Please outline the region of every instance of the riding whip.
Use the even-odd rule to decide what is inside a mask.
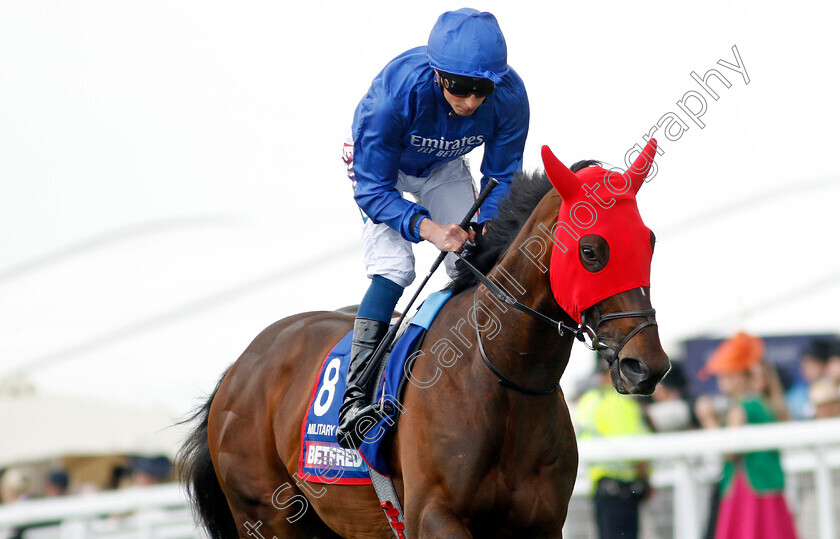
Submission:
[[[391,327],[374,353],[370,361],[375,362],[380,361],[382,357],[394,341],[398,330],[414,302],[433,274],[444,260],[449,252],[442,251],[432,265],[428,273],[403,311],[396,324]],[[493,190],[500,183],[494,178],[488,178],[486,184],[460,224],[461,229],[466,230],[477,211]]]

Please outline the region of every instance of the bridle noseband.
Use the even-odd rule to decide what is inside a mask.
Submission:
[[[584,313],[578,326],[572,327],[562,321],[555,320],[523,304],[505,292],[476,268],[459,253],[454,253],[475,276],[481,284],[485,285],[491,293],[504,303],[549,325],[556,329],[561,337],[568,333],[581,342],[589,349],[597,352],[611,366],[616,360],[620,361],[619,354],[623,348],[634,336],[647,327],[657,325],[655,318],[655,309],[616,312],[597,315],[594,328],[588,324]],[[617,346],[613,347],[601,341],[596,332],[602,323],[616,319],[644,317],[646,319],[628,333]],[[515,383],[499,371],[492,363],[484,350],[478,325],[476,319],[475,324],[478,348],[484,362],[494,375],[498,376],[500,384],[521,393],[535,396],[551,394],[559,387],[560,381],[545,389],[531,389]],[[476,286],[473,303],[473,310],[477,313],[477,299],[478,287]],[[587,343],[585,338],[588,334],[592,344]]]
[[[634,336],[647,327],[658,325],[655,319],[656,309],[646,309],[648,310],[626,311],[616,312],[598,315],[593,330],[592,326],[586,323],[586,312],[582,313],[582,326],[589,328],[592,332],[593,349],[596,349],[600,356],[611,366],[614,361],[619,360],[620,362],[619,354],[623,348]],[[615,320],[623,318],[645,318],[645,320],[636,326],[634,329],[627,333],[617,346],[613,347],[602,342],[596,333],[601,324],[607,321]]]

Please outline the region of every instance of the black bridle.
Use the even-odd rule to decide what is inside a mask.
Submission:
[[[657,325],[655,318],[655,309],[616,312],[597,315],[594,328],[586,323],[585,312],[578,327],[571,326],[561,321],[555,320],[523,304],[505,292],[476,268],[459,253],[455,253],[461,261],[490,292],[502,302],[556,329],[561,337],[569,333],[591,350],[596,351],[611,366],[616,360],[620,361],[619,354],[622,349],[634,336],[647,327]],[[605,322],[623,318],[636,318],[641,317],[646,318],[625,336],[616,347],[602,342],[597,334],[597,329]],[[513,382],[495,367],[484,350],[477,320],[475,322],[476,333],[478,348],[484,362],[493,374],[498,377],[500,384],[523,394],[536,396],[550,394],[556,391],[560,384],[559,380],[553,386],[543,389],[531,389]],[[478,286],[474,291],[473,312],[477,313],[477,300]],[[585,338],[588,334],[592,344],[587,343]]]
[[[599,314],[596,318],[593,331],[596,335],[593,339],[593,345],[596,341],[600,346],[598,350],[599,355],[606,360],[610,368],[615,360],[620,360],[619,353],[623,348],[634,336],[647,327],[658,325],[655,319],[656,309],[646,309],[648,310],[625,311],[603,314]],[[636,326],[634,329],[627,333],[617,346],[613,347],[602,343],[597,336],[597,331],[602,323],[622,318],[645,318],[645,320]],[[582,325],[590,328],[594,326],[586,324],[586,311],[582,315]]]

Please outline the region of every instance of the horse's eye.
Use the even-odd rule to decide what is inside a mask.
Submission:
[[[604,238],[598,235],[591,234],[581,238],[578,247],[578,257],[580,262],[586,270],[592,273],[596,273],[604,269],[609,261],[610,253],[609,246]]]

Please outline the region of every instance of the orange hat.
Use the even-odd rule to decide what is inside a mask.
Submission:
[[[732,337],[723,342],[710,357],[705,366],[701,371],[701,376],[706,377],[710,374],[727,374],[745,372],[762,359],[764,352],[764,343],[762,339],[739,331]]]

